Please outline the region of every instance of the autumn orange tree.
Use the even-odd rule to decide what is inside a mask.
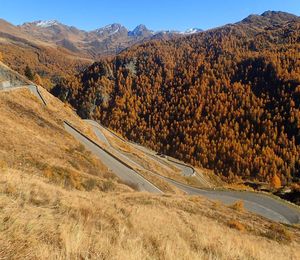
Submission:
[[[53,48],[41,46],[32,46],[28,48],[22,45],[15,45],[11,44],[1,43],[0,46],[0,53],[5,54],[2,61],[10,67],[15,70],[21,74],[25,75],[26,66],[29,66],[31,70],[33,75],[37,73],[41,77],[43,85],[49,90],[58,83],[60,78],[64,78],[77,73],[87,66],[91,64],[91,62],[87,60],[79,59],[81,58],[72,57],[62,49]]]
[[[271,179],[271,184],[273,188],[277,189],[281,187],[281,181],[277,174],[274,174],[272,178]]]
[[[287,20],[278,25],[266,24],[254,24],[248,21],[235,25],[230,25],[211,31],[168,41],[153,41],[128,49],[116,57],[99,61],[71,79],[65,80],[56,86],[56,94],[73,105],[82,117],[95,119],[130,139],[190,163],[212,169],[227,181],[249,179],[273,182],[276,175],[275,186],[279,186],[278,178],[282,184],[299,179],[300,153],[300,76],[300,21],[296,19]]]

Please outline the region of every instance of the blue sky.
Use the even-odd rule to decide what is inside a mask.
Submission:
[[[243,1],[239,0],[172,0],[144,0],[116,0],[112,1],[90,0],[73,0],[68,1],[60,0],[41,0],[37,1],[31,0],[0,0],[0,18],[4,19],[14,24],[20,24],[27,21],[55,19],[68,25],[73,25],[81,29],[88,30],[92,30],[116,22],[124,25],[131,30],[138,24],[145,24],[148,28],[156,30],[169,29],[186,30],[184,29],[195,27],[206,29],[238,21],[251,14],[260,14],[267,10],[286,11],[300,16],[300,0],[247,0]]]

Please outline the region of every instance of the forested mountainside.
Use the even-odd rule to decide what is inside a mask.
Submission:
[[[233,181],[240,179],[267,181],[279,177],[283,184],[299,181],[300,155],[300,18],[296,16],[280,12],[266,12],[260,16],[252,15],[238,23],[182,38],[163,42],[155,41],[131,48],[112,59],[102,60],[92,65],[82,73],[62,80],[53,91],[57,96],[73,105],[82,117],[95,119],[130,139],[159,151],[190,163],[212,169],[226,180]]]
[[[89,66],[94,62],[90,60],[78,58],[73,56],[67,51],[60,48],[54,48],[46,46],[41,46],[27,42],[18,41],[8,42],[10,43],[0,43],[0,61],[2,61],[21,74],[29,77],[29,79],[40,85],[42,85],[49,90],[59,82],[59,79],[69,74],[74,74],[78,73],[88,66]]]

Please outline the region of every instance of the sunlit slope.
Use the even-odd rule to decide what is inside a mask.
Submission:
[[[242,203],[238,203],[231,207],[226,207],[217,202],[212,202],[201,197],[167,193],[160,195],[136,192],[131,188],[123,184],[96,158],[66,132],[62,121],[67,120],[76,126],[79,130],[92,138],[97,138],[87,124],[74,114],[70,108],[40,89],[47,102],[47,106],[43,105],[26,87],[0,93],[0,258],[9,259],[125,259],[203,259],[297,259],[300,248],[300,229],[295,226],[278,224],[252,214],[244,210]]]

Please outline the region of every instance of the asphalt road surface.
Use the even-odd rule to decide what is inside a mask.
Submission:
[[[34,95],[46,106],[47,105],[45,100],[38,89],[38,87],[34,85],[28,85],[28,88],[32,93]]]
[[[125,162],[135,166],[145,168],[133,160],[132,160],[127,156],[120,152],[111,145],[102,131],[103,129],[103,127],[95,121],[91,120],[83,120],[88,123],[92,126],[92,127],[95,134],[99,140],[107,145],[113,150],[115,155],[120,159]]]
[[[126,166],[126,165],[115,158],[87,138],[79,132],[73,127],[66,123],[64,123],[64,126],[67,132],[68,132],[80,142],[85,145],[86,149],[90,151],[94,154],[99,157],[102,162],[115,174],[122,180],[126,183],[131,183],[136,185],[140,191],[145,191],[153,193],[162,193],[158,188],[138,174],[138,173]]]
[[[253,192],[247,192],[231,191],[207,189],[200,189],[176,182],[176,181],[165,178],[168,182],[183,190],[188,194],[193,195],[201,195],[210,199],[220,201],[228,205],[232,204],[237,201],[243,201],[245,208],[249,211],[265,217],[274,221],[285,223],[292,224],[300,223],[300,211],[295,207],[297,206],[292,206],[285,202],[279,199],[276,199],[270,196]]]

